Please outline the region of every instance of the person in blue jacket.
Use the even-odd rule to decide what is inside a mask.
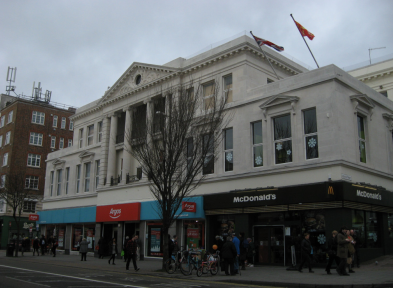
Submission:
[[[239,258],[238,260],[240,253],[240,241],[238,237],[237,238],[235,233],[233,233],[233,235],[232,242],[234,243],[237,253],[237,257],[235,258],[234,269],[235,274],[238,274],[239,272]]]

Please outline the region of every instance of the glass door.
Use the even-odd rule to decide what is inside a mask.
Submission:
[[[280,264],[285,265],[285,256],[284,249],[285,245],[284,236],[284,226],[254,226],[254,242],[256,249],[256,259],[254,259],[255,262],[261,264]]]

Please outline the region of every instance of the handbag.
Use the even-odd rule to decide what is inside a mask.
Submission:
[[[348,257],[347,260],[347,264],[350,264],[351,266],[352,262],[352,257]]]
[[[121,252],[121,257],[123,257],[125,253],[123,249]]]

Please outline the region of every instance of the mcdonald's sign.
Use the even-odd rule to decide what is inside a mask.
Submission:
[[[334,191],[332,186],[329,186],[328,189],[328,194],[330,195],[334,195]]]

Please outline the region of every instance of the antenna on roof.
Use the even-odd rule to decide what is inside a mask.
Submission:
[[[43,100],[42,97],[42,91],[41,82],[38,82],[38,87],[35,87],[35,81],[33,82],[32,97],[34,101],[40,101],[44,102],[49,103],[51,98],[51,93],[53,92],[46,90]]]
[[[15,82],[17,68],[12,68],[8,66],[7,76],[6,81],[10,83],[9,84],[6,88],[7,95],[10,95],[11,90],[13,92],[14,92],[16,88],[16,86],[12,86],[11,83],[14,82]]]

